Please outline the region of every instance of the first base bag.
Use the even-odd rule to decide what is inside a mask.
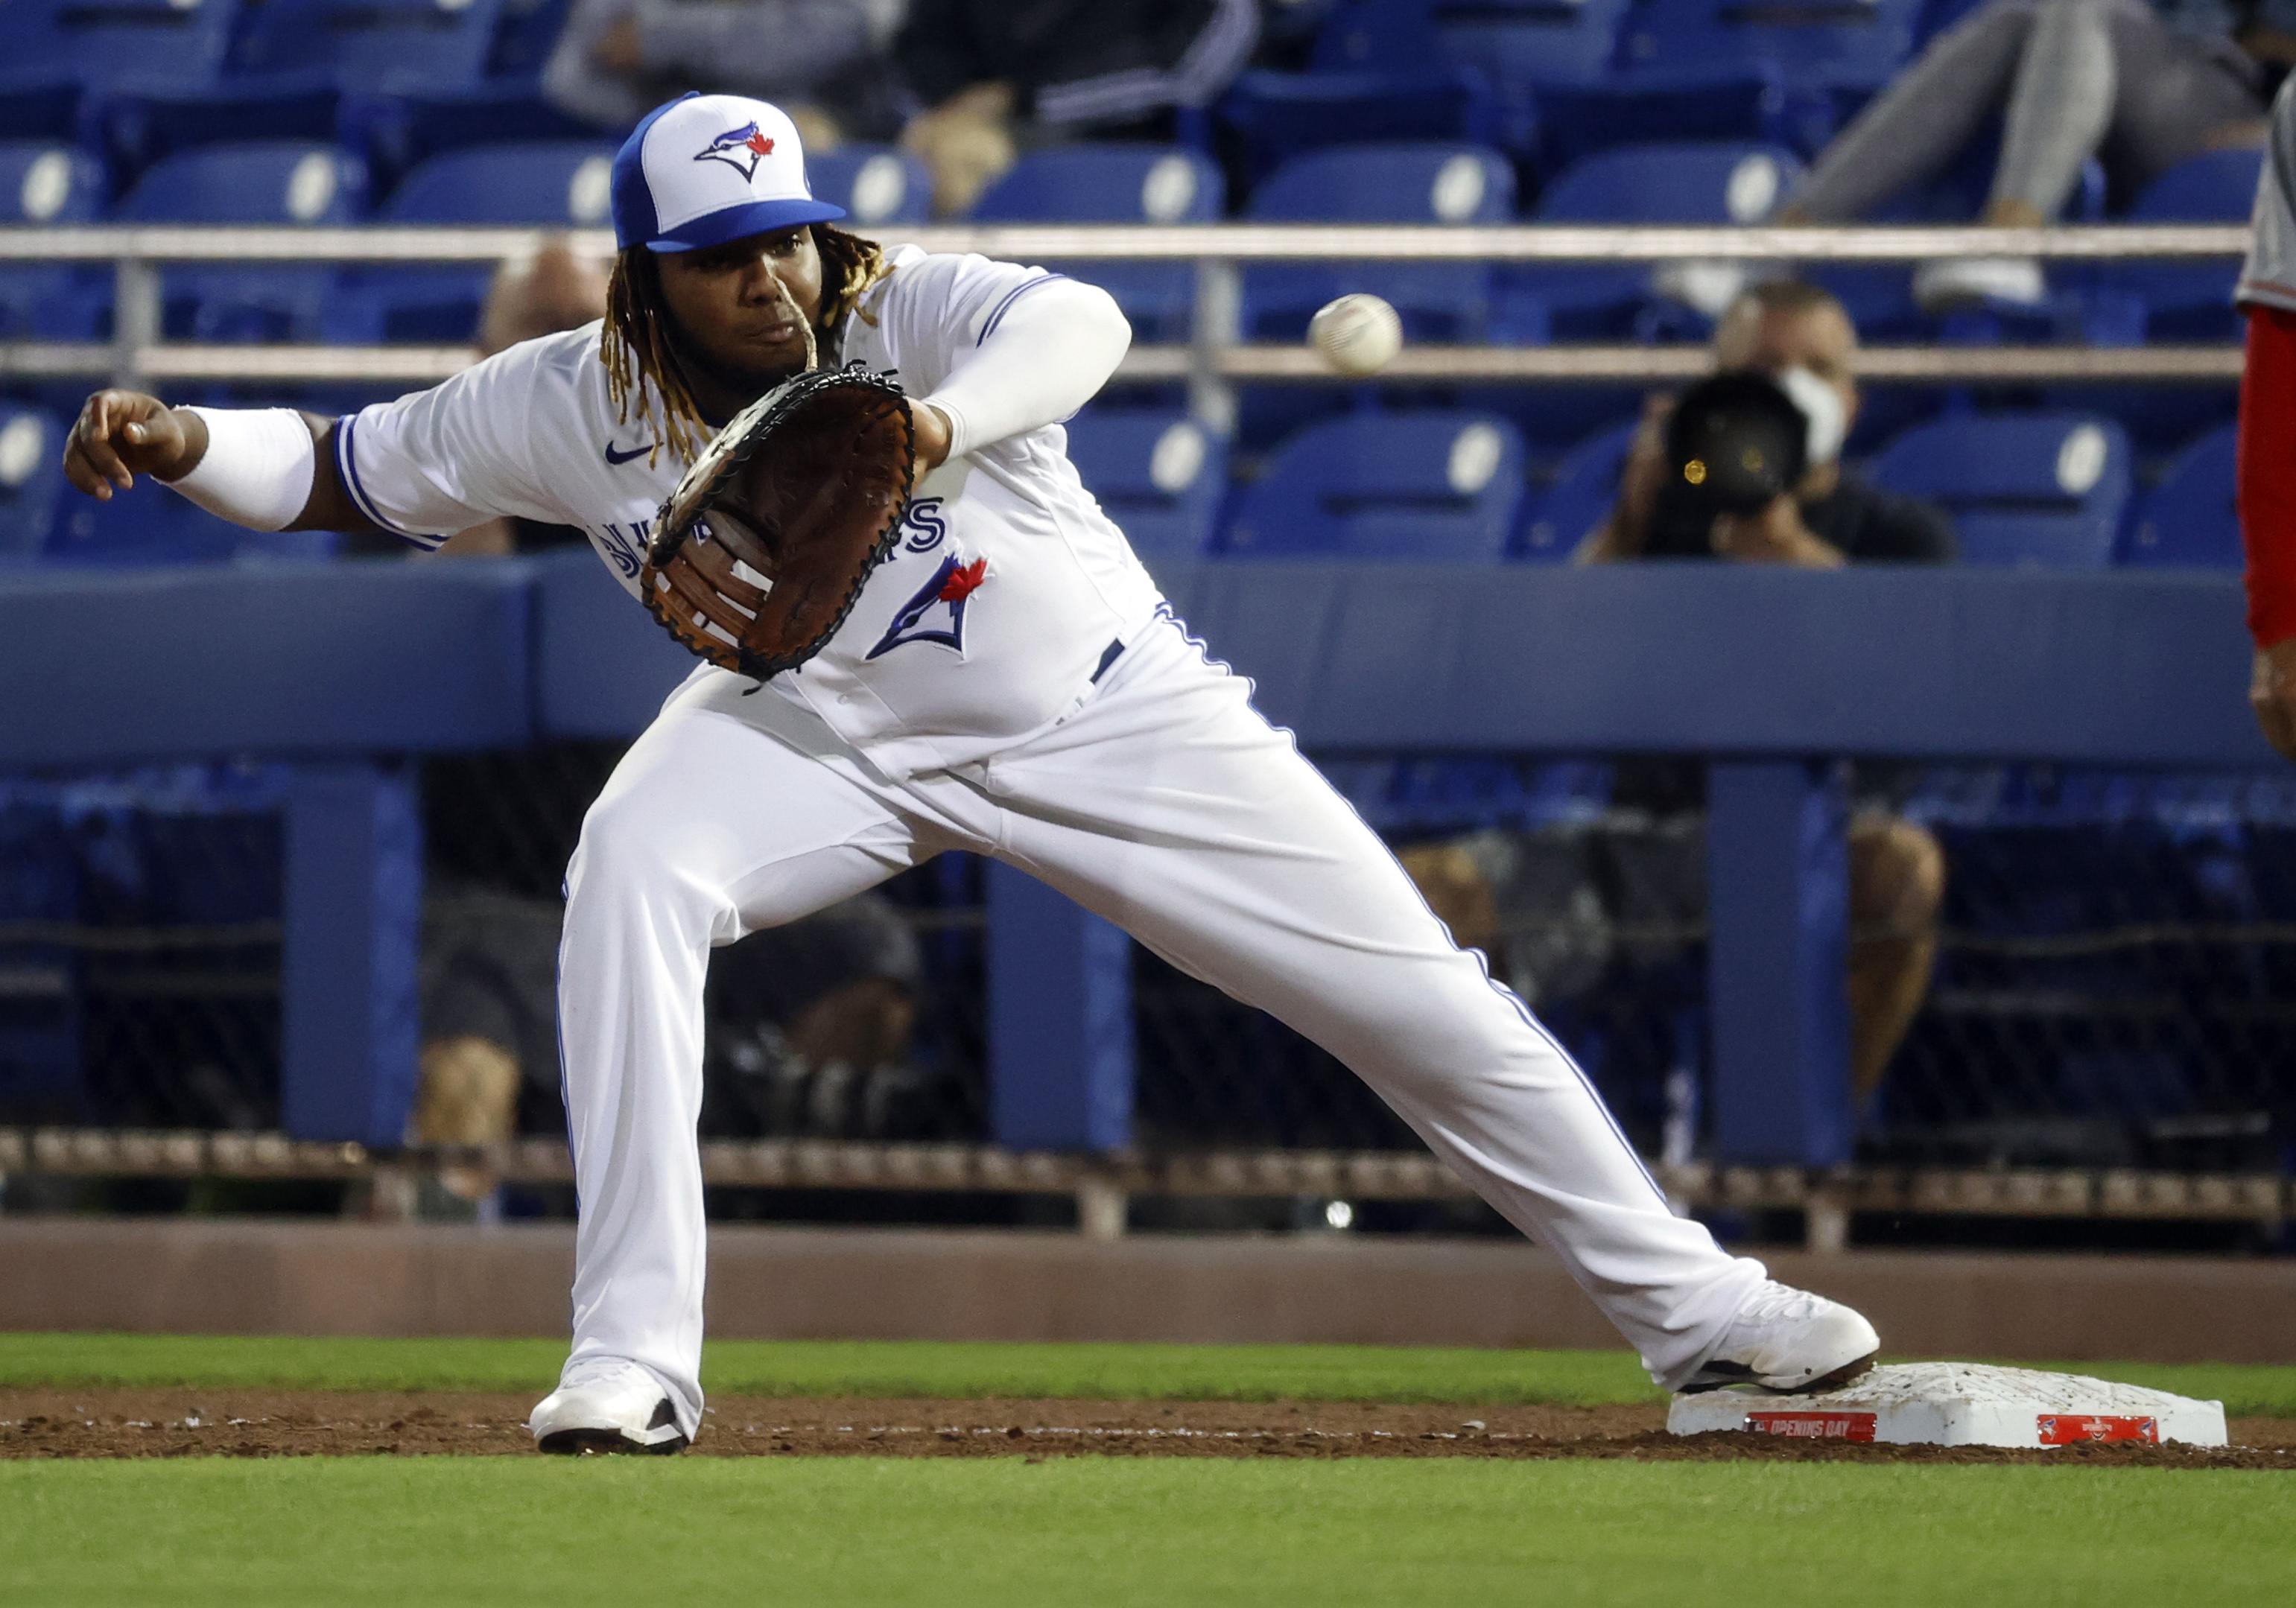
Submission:
[[[714,665],[762,680],[801,665],[819,652],[845,620],[871,572],[890,555],[914,481],[914,430],[910,402],[893,381],[857,367],[804,371],[752,403],[718,433],[661,508],[640,584],[650,612],[691,650]]]

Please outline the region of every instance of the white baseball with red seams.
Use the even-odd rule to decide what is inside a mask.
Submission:
[[[808,914],[951,847],[997,857],[1049,882],[1184,968],[1283,1018],[1362,1074],[1498,1212],[1553,1250],[1665,1384],[1689,1380],[1766,1277],[1759,1263],[1725,1253],[1702,1225],[1675,1216],[1571,1059],[1471,952],[1459,950],[1380,840],[1250,700],[1250,688],[1193,642],[1067,459],[1062,423],[1107,382],[1130,339],[1106,294],[1040,269],[905,249],[823,355],[890,373],[951,419],[952,456],[919,485],[895,551],[820,657],[760,690],[732,673],[698,666],[632,748],[588,815],[572,866],[561,963],[562,1046],[580,1207],[570,1383],[552,1413],[604,1393],[637,1401],[626,1367],[657,1380],[684,1435],[699,1428],[705,1227],[695,1127],[701,1097],[701,1000],[709,948]],[[503,514],[579,527],[633,594],[656,508],[682,471],[610,403],[595,326],[519,346],[434,388],[343,420],[336,460],[360,507],[379,523],[423,543]],[[618,187],[655,171],[718,187],[734,209],[810,207],[791,186],[796,135],[771,107],[709,96],[649,127],[644,162],[618,162]],[[709,235],[714,215],[647,200],[693,239]],[[685,127],[697,151],[656,146]]]
[[[1977,1364],[1931,1362],[1880,1367],[1845,1388],[1811,1395],[1784,1395],[1736,1389],[1676,1397],[1669,1408],[1669,1429],[1677,1434],[1742,1430],[1789,1436],[1901,1444],[1977,1445],[2032,1448],[2105,1441],[2177,1442],[2204,1447],[2226,1446],[2227,1434],[2223,1404],[2081,1375]]]

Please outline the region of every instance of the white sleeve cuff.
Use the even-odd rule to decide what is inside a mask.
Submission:
[[[207,451],[194,469],[168,485],[201,507],[243,527],[266,531],[283,530],[300,514],[309,499],[316,476],[316,448],[307,421],[293,409],[224,410],[191,407],[206,424],[209,438]]]

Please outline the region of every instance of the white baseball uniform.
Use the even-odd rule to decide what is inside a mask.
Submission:
[[[580,1209],[571,1368],[615,1358],[636,1361],[660,1378],[689,1435],[699,1426],[705,1227],[695,1127],[701,1098],[702,998],[709,948],[816,910],[948,848],[995,855],[1118,923],[1172,963],[1282,1018],[1363,1075],[1496,1210],[1552,1247],[1665,1384],[1687,1376],[1765,1274],[1759,1263],[1724,1253],[1702,1226],[1674,1216],[1570,1057],[1434,917],[1384,845],[1250,701],[1250,688],[1190,639],[1066,459],[1062,420],[1106,382],[1129,336],[1104,294],[1039,270],[907,249],[845,331],[842,349],[950,414],[957,450],[920,486],[898,547],[820,657],[762,689],[730,672],[697,668],[629,752],[589,814],[570,869],[559,1008]],[[343,479],[376,522],[423,542],[503,514],[579,526],[633,592],[650,521],[681,466],[649,456],[608,401],[596,326],[516,347],[436,388],[346,419],[337,434]]]

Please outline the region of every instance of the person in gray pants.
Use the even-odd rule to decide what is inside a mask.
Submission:
[[[2296,0],[1993,0],[1937,37],[1920,58],[1829,145],[1777,218],[1783,224],[1832,224],[1859,219],[1892,195],[1941,171],[1998,111],[2005,117],[2002,149],[1983,222],[2004,227],[2032,227],[2055,220],[2091,156],[2103,160],[2114,195],[2130,198],[2169,167],[2211,148],[2262,143],[2268,64],[2296,63]],[[2043,300],[2046,287],[2038,262],[2000,256],[1929,260],[1915,272],[1915,297],[1932,312],[1988,298],[2030,304]]]

